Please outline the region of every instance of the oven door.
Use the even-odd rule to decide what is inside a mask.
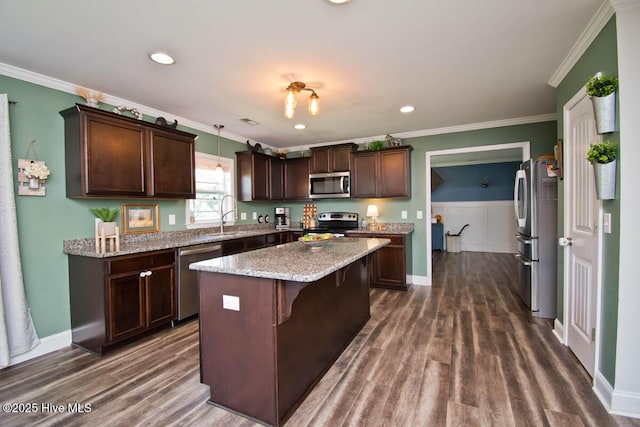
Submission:
[[[309,174],[309,196],[311,199],[324,198],[346,198],[350,197],[350,172],[339,172],[335,173]]]

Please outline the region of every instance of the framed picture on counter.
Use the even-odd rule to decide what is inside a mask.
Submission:
[[[159,232],[159,209],[158,204],[122,204],[122,215],[123,233],[128,234],[152,232]]]

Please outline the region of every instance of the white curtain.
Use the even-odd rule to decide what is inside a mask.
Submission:
[[[0,368],[8,366],[11,357],[25,353],[31,350],[40,343],[35,330],[28,305],[26,300],[20,258],[16,210],[15,206],[13,170],[10,139],[8,98],[6,94],[0,94]]]

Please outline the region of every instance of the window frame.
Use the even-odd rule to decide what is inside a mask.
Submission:
[[[234,188],[235,168],[235,164],[233,159],[202,152],[195,151],[195,174],[198,167],[198,160],[215,163],[219,161],[229,178],[224,190],[224,195],[230,195],[235,197]],[[212,220],[196,220],[192,223],[190,219],[192,212],[190,205],[193,199],[187,199],[185,202],[185,225],[187,229],[192,229],[214,227],[220,227],[220,221],[218,217]],[[225,225],[233,225],[235,221],[233,214],[225,218]],[[196,196],[198,193],[198,182],[196,178],[195,189]],[[230,199],[225,200],[225,206],[230,205]]]

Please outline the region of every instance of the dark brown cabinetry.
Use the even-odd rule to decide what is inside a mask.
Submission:
[[[260,153],[246,151],[236,153],[237,163],[237,186],[238,200],[242,201],[263,200],[283,200],[284,169],[283,160],[278,158]]]
[[[281,232],[243,238],[226,240],[222,242],[222,255],[224,256],[248,251],[276,245],[286,242],[286,233]]]
[[[127,198],[190,198],[194,197],[195,187],[194,165],[195,157],[194,143],[196,135],[164,127],[79,104],[59,113],[65,118],[65,157],[67,197],[74,198],[110,197]]]
[[[315,147],[311,149],[311,173],[344,172],[351,170],[351,154],[357,149],[357,145],[352,143],[344,144],[321,147]]]
[[[115,344],[171,322],[176,316],[175,291],[175,256],[174,249],[108,258],[97,258],[69,255],[69,275],[72,331],[72,340],[75,345],[97,354],[101,354]]]
[[[284,200],[304,200],[309,198],[309,183],[310,159],[306,157],[296,158],[286,159],[284,165]]]
[[[411,146],[403,146],[383,149],[379,151],[365,151],[353,153],[352,178],[351,196],[357,198],[380,197],[390,197],[407,198],[411,196],[411,179],[410,160]]]
[[[411,235],[402,235],[378,234],[346,233],[351,237],[373,237],[390,239],[391,243],[376,251],[372,256],[370,267],[370,283],[371,287],[383,288],[401,290],[408,290],[410,287],[406,279],[408,271],[411,271]]]

